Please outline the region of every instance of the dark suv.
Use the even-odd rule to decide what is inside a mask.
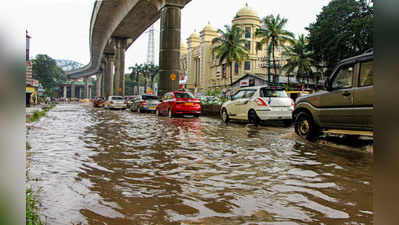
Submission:
[[[293,113],[293,119],[295,122],[295,132],[299,135],[309,140],[317,137],[322,129],[335,129],[373,131],[373,86],[374,62],[373,51],[369,51],[364,54],[341,61],[332,74],[325,82],[326,91],[322,91],[309,95],[297,99]]]

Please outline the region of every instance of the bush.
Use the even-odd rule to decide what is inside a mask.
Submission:
[[[36,203],[37,205],[37,203],[30,188],[29,187],[26,191],[26,224],[29,225],[41,225],[43,224],[40,219],[39,215],[36,213],[37,209]]]

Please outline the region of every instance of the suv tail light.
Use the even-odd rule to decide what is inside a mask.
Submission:
[[[127,101],[125,99],[124,104],[127,104]]]
[[[110,104],[113,104],[113,101],[110,101]]]
[[[147,102],[146,104],[146,100],[143,100],[142,102],[142,106],[146,106]]]
[[[267,104],[260,98],[256,98],[255,102],[260,106],[267,106]]]
[[[294,101],[291,99],[291,106],[294,107],[295,105]]]

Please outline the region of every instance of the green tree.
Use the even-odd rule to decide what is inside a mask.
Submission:
[[[129,76],[129,77],[131,81],[136,80],[135,85],[137,89],[137,95],[139,92],[139,86],[142,85],[144,86],[144,92],[147,93],[148,79],[152,80],[151,81],[150,85],[151,89],[155,88],[153,87],[154,81],[159,70],[159,67],[155,65],[151,64],[137,64],[136,62],[135,66],[129,67],[132,71]]]
[[[151,79],[151,89],[154,90],[154,80],[158,74],[159,70],[159,66],[151,64],[150,63],[148,69],[150,70],[148,71]]]
[[[221,65],[225,59],[230,69],[230,86],[233,83],[232,78],[232,69],[233,67],[231,63],[236,62],[239,64],[248,57],[248,51],[245,45],[248,41],[243,38],[243,30],[241,30],[239,26],[235,25],[231,26],[225,25],[226,32],[220,29],[219,28],[217,32],[221,35],[220,36],[212,40],[212,44],[214,44],[213,50],[212,52],[215,56],[217,60],[218,58]]]
[[[268,15],[262,19],[263,28],[258,28],[256,31],[256,36],[261,38],[260,42],[257,43],[257,50],[261,50],[264,45],[267,45],[268,57],[269,62],[268,63],[268,80],[270,83],[270,58],[274,59],[273,60],[274,75],[273,77],[275,82],[278,82],[278,77],[276,61],[275,55],[275,51],[279,46],[284,46],[288,43],[292,43],[294,38],[294,34],[284,29],[285,26],[288,20],[285,18],[281,18],[279,14],[275,17],[274,15]]]
[[[360,54],[373,47],[373,30],[374,10],[373,1],[365,0],[332,0],[327,6],[323,7],[322,12],[318,15],[315,23],[311,23],[306,29],[309,31],[309,47],[314,51],[314,58],[316,61],[325,63],[327,67],[327,75],[331,72],[339,61],[345,58]]]
[[[313,78],[312,66],[314,65],[314,60],[312,59],[313,53],[307,49],[307,45],[308,41],[306,39],[304,35],[300,35],[298,40],[294,40],[293,44],[285,47],[285,52],[284,54],[288,55],[287,63],[283,66],[283,70],[287,71],[288,81],[288,87],[289,85],[289,78],[291,73],[296,72],[297,80],[302,79],[306,79]]]
[[[136,94],[139,94],[139,88],[140,84],[139,83],[139,79],[141,71],[141,65],[140,65],[136,63],[134,66],[128,67],[133,71],[130,74],[130,78],[133,82],[133,80],[137,81],[135,82],[136,90]]]
[[[47,55],[39,54],[33,60],[32,64],[32,68],[33,78],[38,80],[42,85],[45,90],[46,95],[54,96],[55,93],[54,90],[57,86],[62,84],[66,79],[65,73],[63,72],[61,68],[57,66],[56,61]]]

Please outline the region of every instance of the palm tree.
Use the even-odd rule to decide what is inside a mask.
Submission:
[[[149,72],[151,80],[151,89],[154,90],[154,80],[156,76],[157,75],[159,70],[159,66],[153,65],[155,64],[150,64],[149,67]]]
[[[278,81],[277,66],[276,68],[275,50],[280,46],[284,46],[287,42],[290,43],[294,40],[294,33],[284,30],[284,26],[285,26],[288,20],[277,15],[277,18],[273,15],[269,15],[262,19],[263,27],[256,30],[256,36],[262,38],[260,42],[257,43],[257,50],[261,50],[264,45],[266,44],[268,48],[268,80],[270,83],[270,53],[273,59],[274,77],[273,75],[274,81]]]
[[[298,39],[294,41],[293,45],[285,47],[285,52],[288,56],[287,64],[283,65],[283,69],[286,70],[288,75],[296,70],[297,78],[302,78],[302,80],[305,78],[309,79],[313,74],[312,69],[314,62],[312,58],[312,52],[307,49],[307,45],[308,41],[306,39],[304,35],[300,35]],[[289,84],[289,75],[288,77],[288,86]]]
[[[233,83],[232,78],[232,68],[233,68],[232,64],[234,61],[240,64],[244,59],[248,57],[248,51],[245,45],[248,41],[243,38],[243,30],[241,30],[239,26],[235,25],[231,26],[225,25],[226,32],[220,29],[217,31],[220,36],[213,39],[212,42],[215,46],[213,47],[212,54],[215,54],[216,59],[219,59],[219,64],[222,64],[225,59],[230,69],[230,86]]]
[[[128,68],[132,70],[132,72],[130,74],[130,79],[133,80],[131,81],[136,80],[136,89],[139,90],[138,87],[139,87],[138,80],[139,76],[138,71],[138,65],[136,62],[135,66],[132,66]],[[134,93],[134,90],[133,91]]]
[[[149,74],[149,64],[143,64],[142,66],[142,70],[144,81],[144,94],[148,93],[147,92],[147,82]]]

